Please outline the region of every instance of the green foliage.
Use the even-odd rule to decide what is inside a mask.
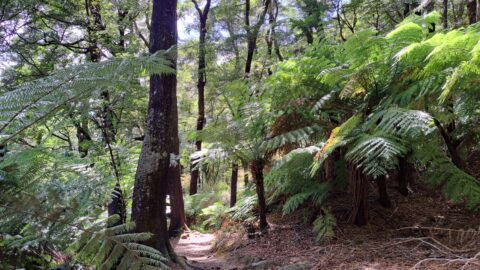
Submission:
[[[236,205],[229,210],[230,216],[233,221],[241,222],[246,221],[248,221],[254,218],[254,210],[258,203],[257,197],[256,195],[252,195],[244,194],[244,195],[241,199],[237,201]]]
[[[283,213],[288,214],[298,209],[305,204],[309,202],[315,205],[321,205],[328,195],[329,187],[328,183],[319,183],[316,177],[310,174],[310,169],[315,153],[320,149],[314,145],[309,147],[296,149],[292,151],[277,162],[270,172],[266,175],[265,182],[267,189],[271,191],[270,201],[276,199],[282,196],[288,197],[283,206]]]
[[[134,233],[135,225],[133,222],[105,228],[105,222],[100,222],[94,224],[87,229],[81,229],[79,238],[71,247],[79,260],[94,265],[99,269],[158,269],[168,269],[168,260],[157,250],[140,243],[151,238],[151,233]],[[109,219],[107,223],[112,224],[120,217],[114,216]]]
[[[336,219],[335,217],[328,209],[322,208],[322,212],[321,216],[317,217],[314,222],[313,225],[313,230],[316,235],[316,241],[320,242],[323,241],[327,241],[331,240],[334,236],[334,228],[336,225]]]
[[[4,94],[0,96],[0,131],[3,135],[5,141],[14,137],[33,125],[45,120],[53,114],[64,108],[63,106],[74,101],[87,100],[93,95],[100,96],[101,92],[110,89],[125,89],[137,87],[135,79],[150,74],[170,74],[174,72],[166,56],[166,52],[161,51],[150,56],[132,57],[123,59],[119,58],[98,63],[87,63],[66,68],[56,71],[49,76],[27,82],[11,91],[3,90]]]
[[[395,137],[391,136],[386,136],[383,134],[376,134],[372,135],[361,135],[353,144],[345,156],[348,161],[362,168],[362,171],[366,174],[375,177],[388,174],[389,172],[397,167],[399,157],[404,156],[407,152],[407,148],[404,141],[402,141]]]
[[[204,217],[205,217],[205,219],[202,223],[202,227],[206,228],[207,229],[216,228],[214,229],[219,229],[222,223],[227,216],[228,208],[229,207],[225,206],[222,202],[215,202],[215,203],[207,207],[202,209],[202,213],[200,215]]]
[[[425,141],[420,144],[420,146],[415,153],[415,157],[421,167],[425,169],[423,176],[424,181],[434,187],[442,188],[444,196],[454,202],[463,202],[469,210],[480,210],[480,182],[470,175],[455,166],[442,150],[440,146],[435,141]]]

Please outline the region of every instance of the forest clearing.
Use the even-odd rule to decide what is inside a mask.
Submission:
[[[336,269],[369,270],[394,269],[480,270],[480,0],[0,0],[0,270],[122,270],[187,269],[265,270]]]

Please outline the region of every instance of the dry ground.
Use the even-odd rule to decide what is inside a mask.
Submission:
[[[420,262],[415,269],[462,269],[480,269],[480,260],[471,260],[465,267],[465,260],[475,256],[480,250],[480,215],[466,211],[460,206],[444,200],[440,195],[425,188],[418,188],[405,198],[391,187],[389,191],[393,205],[390,209],[383,208],[375,202],[376,193],[372,191],[370,198],[370,224],[361,228],[345,223],[348,212],[348,201],[346,196],[339,196],[330,202],[329,206],[338,219],[338,225],[335,231],[335,238],[328,242],[320,243],[315,242],[311,226],[302,222],[303,212],[299,211],[287,217],[275,212],[269,215],[270,231],[268,235],[249,240],[244,233],[239,232],[240,226],[225,225],[222,232],[216,234],[215,254],[211,251],[212,235],[192,234],[186,239],[181,239],[176,249],[179,254],[185,256],[200,269],[360,269],[410,269]],[[469,229],[478,231],[468,233]],[[456,232],[463,229],[464,233]]]

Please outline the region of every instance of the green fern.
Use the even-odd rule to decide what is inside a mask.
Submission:
[[[168,269],[168,260],[157,250],[140,243],[149,239],[153,236],[149,233],[132,233],[135,227],[133,222],[106,228],[104,222],[99,222],[84,230],[80,233],[79,238],[71,247],[76,256],[79,260],[89,264],[93,264],[99,269],[107,270],[110,269],[126,269],[130,270],[145,269]],[[118,216],[112,216],[107,223],[114,223]]]
[[[334,228],[336,225],[336,219],[334,215],[327,209],[326,208],[322,208],[322,215],[317,218],[316,219],[313,223],[313,231],[316,235],[315,239],[319,242],[323,241],[327,241],[331,240],[334,236]]]
[[[346,160],[362,168],[363,173],[375,177],[388,174],[392,170],[396,168],[398,164],[398,158],[403,156],[407,153],[408,149],[405,145],[405,142],[395,137],[382,134],[376,134],[372,135],[362,135],[358,137],[346,154]]]

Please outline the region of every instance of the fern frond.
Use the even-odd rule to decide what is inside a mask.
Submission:
[[[337,128],[333,129],[328,140],[322,147],[320,151],[316,154],[315,159],[314,169],[311,171],[316,171],[321,164],[325,161],[332,152],[339,147],[347,144],[349,140],[348,136],[353,129],[359,125],[363,118],[361,115],[354,115]]]
[[[315,220],[313,224],[313,230],[316,235],[315,239],[319,242],[324,241],[328,241],[332,239],[334,235],[334,230],[333,230],[336,225],[336,219],[335,217],[328,209],[322,208],[322,215]]]
[[[408,150],[404,142],[397,138],[392,136],[387,136],[381,134],[377,135],[362,135],[354,142],[352,147],[346,154],[346,159],[361,168],[362,168],[363,173],[375,177],[383,175],[387,175],[389,171],[397,167],[398,163],[398,158],[405,155]]]
[[[429,114],[423,111],[403,109],[401,108],[392,108],[383,111],[377,112],[368,119],[367,126],[376,128],[383,133],[397,136],[401,138],[415,138],[421,135],[425,135],[431,133],[435,128],[433,122],[433,117]]]
[[[89,229],[83,230],[78,239],[71,247],[80,261],[91,262],[95,264],[98,268],[107,270],[112,269],[168,269],[168,259],[161,253],[155,249],[140,243],[149,239],[152,235],[149,233],[131,233],[135,226],[134,223],[128,223],[109,228],[104,228],[105,223],[99,222],[90,227]]]

